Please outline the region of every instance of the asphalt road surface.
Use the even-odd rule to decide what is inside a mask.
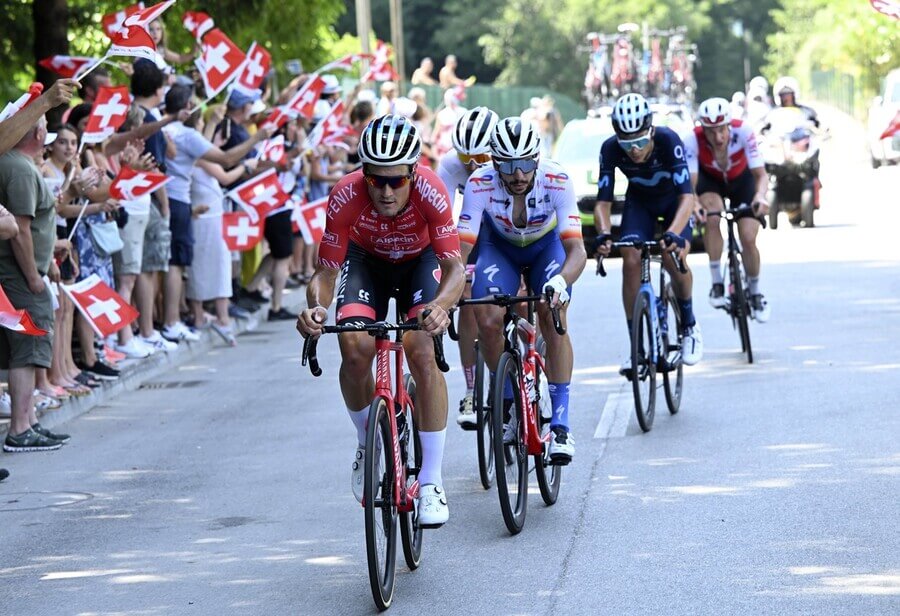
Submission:
[[[834,127],[823,161],[824,201],[815,229],[781,229],[762,233],[763,288],[773,308],[769,324],[750,324],[757,363],[747,365],[727,316],[708,307],[709,271],[703,254],[689,258],[696,275],[695,306],[707,342],[704,362],[686,370],[682,412],[670,417],[660,402],[654,429],[643,435],[637,427],[627,384],[616,372],[628,346],[620,301],[621,265],[611,260],[608,279],[593,276],[593,261],[575,288],[570,320],[576,355],[571,417],[578,450],[554,507],[545,507],[534,491],[523,533],[510,538],[502,521],[495,491],[484,491],[478,483],[474,434],[460,431],[453,420],[464,381],[451,347],[451,419],[443,471],[452,514],[445,528],[427,532],[422,567],[411,574],[400,564],[393,614],[900,614],[900,414],[900,254],[898,247],[900,167],[869,170],[853,126],[827,113]],[[299,366],[300,343],[291,323],[277,323],[240,337],[237,349],[220,348],[63,426],[74,439],[57,453],[0,456],[13,475],[0,486],[0,614],[157,615],[182,614],[369,614],[374,611],[366,571],[362,512],[350,493],[348,478],[355,437],[337,389],[338,353],[333,339],[319,345],[324,375],[316,380]]]

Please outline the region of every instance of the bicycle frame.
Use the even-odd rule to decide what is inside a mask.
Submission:
[[[504,318],[505,340],[505,350],[513,354],[517,359],[520,369],[518,373],[520,402],[525,412],[525,421],[523,427],[523,436],[528,455],[542,455],[544,443],[548,442],[550,438],[550,433],[541,438],[537,422],[536,408],[539,401],[540,393],[533,382],[536,368],[540,368],[542,374],[546,374],[544,360],[536,350],[537,332],[535,327],[528,319],[524,319],[513,310],[511,306],[507,306],[506,314]],[[525,348],[523,357],[521,348],[518,342],[524,335]],[[526,385],[526,375],[530,375],[532,379],[531,388]],[[535,393],[535,400],[531,400],[528,394],[529,389]]]

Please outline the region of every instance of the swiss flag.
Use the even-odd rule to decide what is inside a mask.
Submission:
[[[9,102],[0,114],[0,122],[1,122],[13,116],[36,99],[40,97],[43,91],[43,84],[36,82],[31,84],[28,91],[15,101]]]
[[[61,285],[64,291],[70,298],[98,336],[106,338],[127,326],[140,316],[138,312],[95,274],[71,286]]]
[[[184,26],[199,43],[205,33],[214,27],[214,21],[209,15],[203,12],[186,11],[181,19]]]
[[[321,67],[314,72],[319,73],[324,73],[333,70],[351,70],[356,62],[364,60],[370,60],[374,57],[370,54],[349,54],[339,59],[331,62]]]
[[[232,81],[237,78],[243,68],[246,58],[245,54],[220,30],[216,28],[206,34],[202,44],[202,56],[196,59],[195,63],[200,71],[203,78],[208,98],[213,98],[218,94]]]
[[[277,170],[273,168],[248,180],[230,191],[227,196],[239,204],[250,215],[251,219],[265,218],[269,213],[281,207],[291,198],[284,190],[277,176]]]
[[[109,187],[109,195],[113,198],[125,201],[132,201],[140,197],[157,190],[168,182],[171,178],[162,173],[142,172],[123,166],[114,180]]]
[[[100,60],[95,58],[59,55],[55,55],[38,61],[39,65],[49,70],[54,72],[63,78],[72,78],[96,64]]]
[[[126,17],[123,24],[125,27],[134,26],[141,26],[146,29],[149,29],[149,24],[160,17],[162,13],[174,4],[176,0],[166,0],[147,8],[143,8],[130,14]],[[139,5],[143,7],[143,2]]]
[[[290,120],[296,117],[296,113],[289,110],[285,106],[275,108],[272,112],[264,121],[259,128],[271,128],[273,132],[278,130]]]
[[[312,202],[307,202],[295,199],[291,217],[294,230],[301,233],[306,244],[312,245],[321,242],[325,228],[328,196]]]
[[[394,70],[390,62],[391,50],[383,41],[377,39],[375,53],[367,73],[362,77],[361,81],[381,81],[396,80],[400,77]]]
[[[334,142],[335,136],[343,137],[345,134],[345,128],[341,123],[344,113],[344,106],[343,101],[338,100],[332,107],[326,116],[313,130],[308,136],[305,143],[305,148],[311,150],[323,143]]]
[[[285,140],[284,135],[278,135],[265,141],[262,146],[260,158],[265,161],[270,161],[276,163],[281,163],[285,158],[286,153]]]
[[[263,236],[265,220],[264,218],[258,218],[254,221],[249,213],[243,212],[223,213],[223,236],[229,249],[233,251],[246,251],[255,248]]]
[[[106,54],[107,57],[114,56],[125,56],[146,59],[156,64],[158,56],[155,44],[146,29],[140,25],[130,25],[110,35],[112,44]]]
[[[109,14],[102,16],[102,26],[105,34],[112,39],[114,35],[125,29],[124,23],[128,17],[140,11],[144,8],[143,2],[127,7],[114,13]]]
[[[898,111],[889,125],[883,133],[881,134],[880,139],[886,139],[896,134],[900,133],[900,111]]]
[[[247,53],[247,60],[242,71],[237,79],[235,83],[235,89],[239,90],[248,94],[254,94],[260,89],[264,78],[271,66],[271,55],[266,49],[259,45],[254,40]]]
[[[288,102],[286,106],[293,111],[309,119],[312,119],[316,102],[320,99],[321,93],[326,85],[324,80],[320,76],[316,75],[307,80]]]
[[[0,326],[4,327],[12,331],[23,334],[35,336],[43,336],[48,332],[37,327],[24,309],[20,310],[16,310],[0,286]]]
[[[101,87],[98,92],[82,136],[82,143],[99,143],[111,136],[125,122],[132,99],[127,86]]]

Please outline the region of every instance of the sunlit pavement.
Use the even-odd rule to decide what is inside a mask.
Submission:
[[[686,372],[682,412],[670,417],[660,395],[653,431],[642,435],[634,418],[630,390],[616,371],[627,347],[620,297],[621,265],[611,260],[607,279],[594,277],[592,262],[576,288],[569,318],[576,354],[572,409],[577,459],[565,472],[559,503],[546,508],[534,488],[524,532],[513,538],[505,530],[494,490],[485,493],[478,482],[474,436],[457,429],[452,414],[444,473],[452,520],[441,530],[427,532],[422,567],[412,574],[400,565],[393,614],[894,614],[900,610],[900,503],[900,423],[896,409],[900,395],[900,253],[897,248],[899,167],[871,170],[851,124],[825,112],[834,134],[823,155],[823,203],[815,229],[791,229],[787,221],[761,236],[764,290],[773,308],[769,324],[750,324],[756,362],[748,366],[727,316],[708,307],[709,272],[704,255],[692,255],[697,311],[707,345],[704,361]],[[362,513],[347,484],[355,439],[337,388],[337,350],[333,340],[319,345],[324,375],[315,380],[299,366],[299,340],[288,322],[241,336],[237,350],[220,348],[160,379],[178,385],[131,392],[64,426],[74,440],[57,453],[0,456],[13,475],[0,488],[0,614],[372,614],[366,569]],[[449,377],[452,413],[463,390],[458,362]]]

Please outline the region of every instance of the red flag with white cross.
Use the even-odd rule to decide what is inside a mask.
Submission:
[[[368,71],[360,80],[364,82],[371,81],[380,81],[397,80],[399,76],[393,68],[390,61],[390,57],[392,53],[391,48],[382,41],[377,39],[375,53]]]
[[[124,23],[128,17],[140,11],[144,8],[143,2],[130,6],[113,13],[102,16],[102,25],[104,33],[111,39],[114,35],[125,29]]]
[[[183,14],[182,21],[184,26],[199,43],[206,33],[214,27],[214,21],[209,15],[203,12],[195,11],[187,11]]]
[[[138,4],[141,8],[139,10],[129,14],[125,19],[123,24],[125,27],[138,25],[148,30],[150,23],[160,18],[163,12],[173,5],[176,0],[165,0],[148,8],[143,8],[143,3]]]
[[[140,25],[130,25],[110,35],[112,43],[105,57],[120,56],[142,58],[158,64],[158,56],[155,44],[146,29]]]
[[[15,332],[27,335],[36,336],[42,336],[48,333],[47,331],[37,327],[24,309],[17,310],[12,304],[0,286],[0,326]]]
[[[91,67],[101,60],[96,58],[60,55],[55,55],[43,59],[38,62],[39,65],[57,74],[63,78],[75,78],[77,75]]]
[[[294,230],[299,231],[302,235],[305,243],[310,245],[319,243],[324,236],[326,217],[327,203],[328,197],[323,198],[310,202],[295,200],[291,216]]]
[[[280,165],[285,159],[286,153],[285,139],[283,135],[278,135],[267,140],[262,144],[260,156],[261,160],[273,162]]]
[[[234,88],[249,95],[251,95],[259,91],[263,81],[271,66],[271,55],[267,50],[254,41],[247,52],[247,60],[242,71],[237,79]]]
[[[138,311],[129,304],[95,274],[73,285],[61,285],[64,291],[72,301],[97,335],[105,338],[117,332],[132,323],[139,315]]]
[[[278,130],[290,120],[296,117],[296,113],[283,106],[275,108],[272,112],[263,122],[260,127],[262,129],[270,128],[273,132]]]
[[[273,168],[246,181],[230,191],[227,196],[240,205],[250,216],[254,221],[260,218],[264,218],[271,212],[281,207],[291,198],[284,190],[278,178],[276,169]]]
[[[344,106],[343,101],[338,100],[325,117],[309,134],[304,144],[305,149],[311,150],[323,143],[334,140],[335,136],[342,136],[345,134],[344,127],[341,123],[344,115]]]
[[[223,237],[230,251],[246,251],[255,248],[263,237],[265,218],[259,218],[254,221],[248,213],[244,212],[223,213],[222,222]]]
[[[82,143],[99,143],[113,135],[118,129],[125,122],[132,99],[127,86],[101,87],[98,92],[82,136]]]
[[[316,102],[320,99],[321,93],[326,85],[324,80],[320,76],[316,75],[307,80],[289,101],[286,105],[291,110],[308,119],[312,119]]]
[[[170,181],[170,177],[165,174],[139,171],[123,166],[114,180],[109,187],[109,195],[113,198],[126,201],[132,201],[149,193],[154,192]]]
[[[226,86],[240,75],[247,58],[243,51],[235,45],[231,39],[220,30],[216,28],[205,35],[202,45],[202,55],[194,61],[201,73],[205,86],[207,97],[211,99],[220,93]]]

